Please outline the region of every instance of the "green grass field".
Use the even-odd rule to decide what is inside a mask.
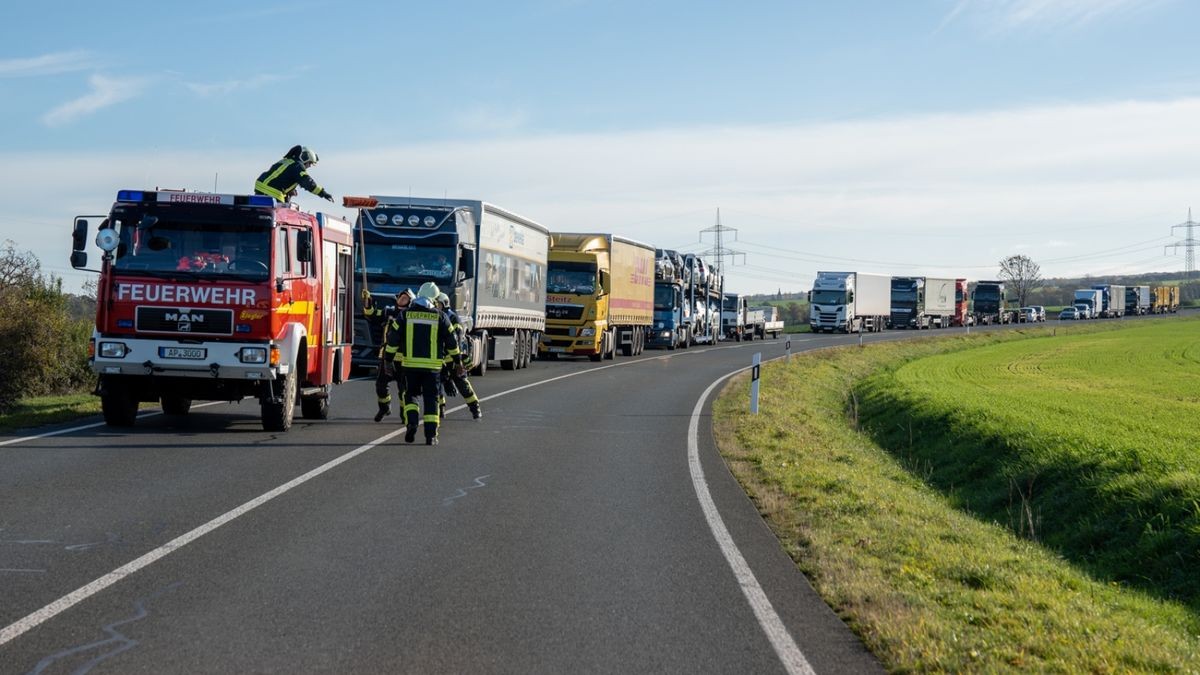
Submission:
[[[1119,331],[1024,340],[916,360],[867,380],[858,388],[861,419],[879,441],[914,467],[922,467],[929,481],[947,493],[955,505],[1001,523],[1044,544],[1097,575],[1187,603],[1200,611],[1200,425],[1200,332],[1195,321],[1160,321]]]
[[[1185,452],[1189,432],[1178,429],[1196,417],[1196,377],[1200,321],[1169,319],[1144,327],[1132,322],[1047,327],[827,350],[763,366],[760,415],[749,415],[747,378],[732,380],[714,406],[714,432],[723,455],[793,559],[823,597],[892,672],[1198,672],[1200,661],[1200,613],[1181,591],[1198,566],[1179,543],[1196,537],[1196,457]],[[1114,537],[1140,522],[1144,533],[1119,545],[1141,550],[1180,550],[1174,570],[1161,584],[1103,573],[1097,562],[1064,555],[1051,540],[1055,520],[1089,511],[1089,505],[1115,519]],[[1098,416],[1123,431],[1101,451],[1093,436],[1078,437],[1094,407]],[[1093,351],[1137,360],[1137,364],[1104,371]],[[1140,431],[1171,425],[1171,443],[1161,445]],[[1010,461],[1018,446],[1044,448],[1025,463]],[[986,445],[977,429],[992,429],[1001,445]],[[1164,412],[1142,415],[1139,409],[1160,404]],[[1167,509],[1161,518],[1146,510],[1154,504]],[[979,425],[943,422],[965,416]],[[1039,469],[1036,474],[1012,471],[1017,466]]]
[[[22,400],[10,412],[0,415],[0,432],[6,432],[18,429],[63,422],[100,413],[100,398],[89,393],[81,393],[67,395],[38,397]]]

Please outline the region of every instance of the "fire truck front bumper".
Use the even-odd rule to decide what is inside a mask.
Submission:
[[[102,375],[157,375],[179,377],[212,378],[235,380],[273,380],[287,374],[290,364],[280,362],[278,347],[270,343],[209,342],[205,343],[182,343],[177,340],[163,340],[117,337],[96,337],[92,371]]]

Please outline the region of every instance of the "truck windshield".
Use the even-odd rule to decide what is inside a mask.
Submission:
[[[994,302],[999,300],[1000,297],[999,288],[995,286],[978,286],[975,293],[975,298],[977,301],[981,300]]]
[[[165,214],[153,219],[118,220],[114,224],[120,236],[112,267],[121,273],[177,276],[192,275],[204,278],[237,278],[255,280],[266,279],[270,276],[271,229],[258,222],[216,222],[187,219],[176,220]]]
[[[589,295],[594,294],[596,286],[596,268],[594,264],[580,262],[558,261],[551,260],[548,264],[547,280],[547,292],[551,293]]]
[[[832,290],[813,290],[811,302],[815,304],[831,305],[838,304],[846,304],[846,297],[844,291]]]
[[[667,285],[656,285],[654,295],[654,309],[659,310],[670,310],[678,305],[678,293],[675,287]]]
[[[365,258],[365,271],[368,278],[380,281],[407,281],[424,279],[446,282],[453,280],[454,248],[446,246],[432,246],[408,244],[376,243],[367,243],[365,257],[359,257],[359,252],[356,248],[356,275],[364,271],[363,262]]]
[[[735,296],[726,296],[723,300],[723,310],[728,311],[736,311],[738,308],[738,298]]]
[[[891,295],[891,303],[893,306],[910,308],[916,306],[918,295],[915,288],[903,289],[904,290],[893,288]]]

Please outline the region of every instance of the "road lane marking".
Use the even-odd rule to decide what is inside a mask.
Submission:
[[[699,419],[707,399],[717,385],[748,368],[741,368],[718,379],[709,385],[701,395],[694,408],[689,422],[688,435],[688,460],[693,486],[707,522],[742,591],[783,666],[791,674],[815,675],[815,672],[783,623],[737,546],[724,523],[709,490],[699,456],[698,441]]]

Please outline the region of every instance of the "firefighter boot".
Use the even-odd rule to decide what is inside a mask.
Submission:
[[[408,425],[406,428],[405,438],[405,442],[409,443],[413,443],[415,440],[417,429],[416,425]]]
[[[374,422],[379,422],[386,416],[391,415],[390,403],[384,402],[379,402],[379,409],[374,418]]]
[[[473,418],[477,420],[482,417],[482,412],[480,406],[478,402],[473,402],[469,404],[469,408]]]

